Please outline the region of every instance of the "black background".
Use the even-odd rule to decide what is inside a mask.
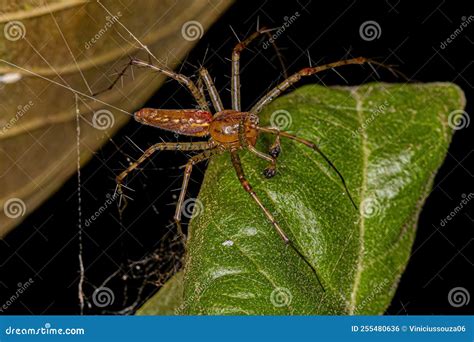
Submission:
[[[193,74],[208,48],[205,64],[216,79],[217,87],[224,96],[225,105],[229,106],[228,96],[230,65],[228,59],[236,39],[230,29],[230,24],[241,38],[254,30],[258,17],[261,25],[277,27],[297,11],[301,15],[276,42],[280,48],[290,73],[308,65],[308,50],[314,65],[339,60],[348,55],[373,57],[390,64],[396,64],[398,69],[414,80],[425,82],[438,81],[455,82],[466,91],[468,113],[472,113],[474,22],[445,49],[439,47],[463,21],[462,17],[474,14],[467,1],[429,2],[415,9],[413,1],[300,1],[239,1],[208,30],[182,66],[182,73]],[[422,212],[412,256],[387,314],[473,314],[468,306],[453,308],[448,301],[448,292],[457,285],[472,290],[472,241],[474,224],[471,204],[442,228],[439,222],[458,205],[463,195],[473,192],[473,173],[472,136],[474,128],[472,124],[456,133],[445,162],[437,175],[434,188]],[[1,259],[0,304],[16,290],[17,285],[32,277],[35,283],[5,312],[9,314],[77,314],[79,310],[77,292],[78,266],[77,219],[77,179],[75,175],[51,198],[0,243]],[[121,224],[115,206],[84,231],[84,259],[87,281],[84,288],[88,296],[110,275],[122,266],[123,272],[107,283],[117,296],[111,311],[118,311],[133,303],[136,297],[134,287],[144,282],[139,269],[124,267],[131,260],[140,260],[158,248],[166,233],[173,230],[172,221],[175,199],[180,186],[181,172],[177,167],[185,163],[186,155],[170,152],[163,158],[155,158],[129,183],[136,191],[133,195],[135,200],[126,211]],[[160,140],[177,141],[176,136],[131,122],[82,169],[84,218],[90,216],[114,189],[114,177],[127,163],[127,154],[136,159],[141,154],[126,137],[143,149]],[[282,79],[281,69],[272,49],[262,49],[261,44],[255,44],[243,57],[242,95],[244,109],[252,104],[273,84]],[[159,108],[178,108],[191,107],[193,103],[188,93],[174,82],[167,82],[146,105]],[[332,72],[305,82],[323,82],[328,85],[349,83],[356,84],[377,79],[371,69],[356,66],[339,70],[346,80]],[[372,41],[364,41],[359,34],[359,25],[368,20],[375,20],[381,27],[381,37]],[[205,165],[193,173],[189,196],[196,197],[205,170]],[[403,81],[381,70],[380,78],[387,82]],[[141,295],[143,300],[157,288],[149,284]],[[125,303],[122,294],[127,283],[131,289]],[[86,308],[85,313],[103,313],[101,308]],[[168,255],[165,247],[160,253]],[[126,281],[121,277],[125,274],[129,276]],[[159,267],[152,262],[150,267]],[[171,269],[169,264],[162,268]]]

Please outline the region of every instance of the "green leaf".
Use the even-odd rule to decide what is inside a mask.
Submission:
[[[183,298],[183,272],[178,272],[166,282],[160,290],[154,295],[137,311],[136,315],[174,315],[181,305]]]
[[[315,141],[341,171],[360,210],[355,210],[336,175],[314,151],[300,144],[283,139],[277,174],[273,179],[266,179],[261,175],[266,163],[248,152],[241,152],[243,165],[250,182],[269,210],[274,213],[283,228],[319,273],[326,291],[322,290],[310,269],[292,249],[284,245],[262,212],[242,188],[236,176],[228,154],[214,158],[208,167],[199,197],[203,210],[191,221],[187,260],[184,278],[184,301],[182,313],[192,314],[382,314],[389,305],[409,258],[420,211],[433,183],[433,179],[445,156],[453,133],[450,112],[464,108],[463,92],[453,84],[435,83],[430,84],[369,84],[358,87],[329,88],[313,85],[303,87],[273,102],[262,114],[261,124],[267,124],[273,112],[275,123],[291,119],[289,130],[302,137]],[[264,136],[256,146],[266,152],[273,138]]]

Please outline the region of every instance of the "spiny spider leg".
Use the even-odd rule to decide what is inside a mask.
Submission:
[[[232,163],[236,171],[239,180],[241,184],[245,191],[249,193],[254,200],[263,211],[283,241],[287,244],[291,241],[289,239],[268,209],[266,208],[258,197],[250,184],[245,177],[242,165],[237,151],[231,151],[231,157]]]
[[[298,137],[294,135],[284,132],[272,127],[258,127],[258,131],[279,135],[301,143],[311,148],[317,152],[327,163],[336,173],[340,179],[344,187],[345,191],[346,191],[351,202],[355,209],[358,210],[358,208],[347,186],[344,178],[340,172],[327,156],[322,152],[316,144],[306,139]]]
[[[224,110],[224,107],[218,92],[217,91],[213,81],[207,69],[203,67],[202,66],[199,70],[200,80],[201,78],[204,82],[206,86],[213,105],[216,112],[220,112]]]
[[[94,97],[101,94],[106,92],[112,89],[116,84],[124,75],[128,68],[132,65],[131,60],[130,60],[122,70],[118,73],[116,78],[113,80],[109,86],[103,89],[92,94],[93,98]]]
[[[176,73],[172,71],[159,67],[160,66],[151,65],[145,62],[135,59],[132,60],[132,65],[135,65],[150,68],[155,71],[162,73],[167,76],[177,81],[187,87],[195,99],[202,110],[209,111],[209,108],[205,99],[193,81],[188,77],[182,74]]]
[[[267,218],[273,226],[276,231],[285,244],[290,246],[304,261],[311,269],[315,275],[319,283],[324,291],[325,291],[324,287],[321,281],[315,268],[311,264],[308,260],[292,242],[280,226],[274,217],[270,212],[263,204],[260,199],[256,194],[252,187],[246,178],[244,172],[239,156],[237,151],[230,151],[232,163],[236,171],[236,173],[241,184],[244,189],[252,198],[257,204],[265,214]]]
[[[184,176],[180,193],[175,212],[174,219],[177,227],[178,233],[181,237],[183,242],[187,240],[182,230],[181,222],[182,206],[185,199],[187,189],[193,166],[200,162],[207,160],[213,156],[224,152],[224,149],[214,148],[213,149],[205,150],[201,153],[194,156],[189,159],[185,166]]]
[[[272,178],[276,173],[276,158],[272,157],[272,156],[258,150],[253,146],[252,145],[248,145],[247,147],[250,152],[251,152],[260,158],[265,160],[269,162],[271,164],[265,168],[263,172],[263,175],[267,178]]]
[[[268,150],[268,155],[274,160],[275,164],[273,170],[272,169],[272,165],[271,165],[264,170],[264,176],[267,178],[272,178],[276,173],[276,161],[281,151],[281,147],[280,138],[279,134],[277,134],[274,141]]]
[[[155,144],[150,147],[143,153],[141,157],[131,164],[127,169],[123,171],[116,177],[117,187],[117,191],[123,200],[123,205],[119,209],[121,213],[127,207],[127,202],[126,198],[123,194],[122,185],[123,181],[127,176],[130,173],[138,167],[142,163],[150,157],[154,152],[164,150],[186,151],[190,151],[205,150],[213,148],[215,146],[210,142],[206,141],[204,142],[194,142],[170,143],[166,142],[160,143]]]
[[[271,90],[265,95],[250,109],[250,113],[257,114],[261,111],[263,107],[271,102],[292,85],[299,81],[302,77],[307,76],[313,75],[322,71],[341,66],[348,65],[359,65],[367,63],[370,63],[385,67],[392,71],[391,68],[380,63],[364,57],[354,58],[335,62],[324,65],[304,68],[290,76]]]
[[[272,45],[275,50],[281,64],[285,78],[287,78],[286,70],[280,53],[276,45],[272,39],[271,40],[270,30],[266,28],[261,28],[245,39],[236,44],[233,50],[232,55],[232,68],[231,91],[232,109],[239,111],[241,110],[240,80],[240,56],[242,51],[247,48],[249,44],[262,34],[266,34],[269,38],[272,43]]]
[[[129,67],[135,65],[135,66],[144,67],[151,69],[155,71],[163,74],[177,81],[183,85],[186,86],[193,96],[202,110],[209,111],[209,107],[206,100],[204,95],[200,90],[190,78],[186,76],[166,69],[158,66],[153,65],[143,61],[133,58],[131,58],[129,62],[123,70],[119,73],[117,78],[106,88],[100,91],[95,93],[94,96],[109,90],[113,88]]]
[[[269,155],[276,159],[279,155],[281,151],[281,145],[279,132],[278,134],[277,132],[274,143],[270,146],[269,151]]]
[[[204,85],[203,81],[201,77],[198,77],[196,84],[196,85],[198,89],[201,94],[201,96],[205,98]]]

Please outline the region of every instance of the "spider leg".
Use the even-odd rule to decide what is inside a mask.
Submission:
[[[274,141],[270,147],[268,152],[269,156],[271,156],[275,162],[276,165],[276,161],[281,152],[281,142],[280,140],[279,129]],[[275,171],[270,177],[267,173],[268,168],[264,170],[264,175],[268,178],[270,178],[274,176],[276,172],[276,168]]]
[[[197,102],[201,109],[209,111],[209,107],[208,106],[205,98],[200,91],[193,81],[188,77],[182,74],[176,73],[172,71],[158,66],[152,65],[137,59],[132,59],[132,65],[147,67],[157,72],[162,73],[167,76],[177,81],[188,88],[191,93]]]
[[[159,73],[161,73],[177,81],[181,84],[188,88],[191,93],[197,102],[201,110],[210,111],[204,96],[199,89],[192,80],[188,77],[183,75],[161,67],[153,65],[144,61],[138,60],[140,59],[131,58],[129,62],[123,70],[119,73],[117,78],[106,88],[98,92],[94,93],[93,97],[94,96],[109,90],[113,88],[118,81],[124,74],[128,68],[132,66],[145,67],[153,70]]]
[[[276,173],[276,161],[278,154],[274,157],[271,155],[262,152],[256,149],[249,141],[245,133],[244,120],[244,116],[239,124],[239,129],[238,134],[241,147],[246,147],[251,152],[260,158],[267,161],[271,164],[263,170],[263,175],[267,178],[272,178]],[[278,135],[276,140],[280,141]]]
[[[285,244],[289,244],[290,240],[287,236],[274,217],[270,212],[263,204],[259,198],[246,178],[244,172],[240,159],[236,151],[231,151],[231,157],[232,163],[236,171],[239,180],[241,184],[244,189],[252,198],[262,210],[265,214],[268,219],[271,223],[278,234]]]
[[[203,67],[202,66],[199,70],[200,80],[201,78],[204,82],[206,86],[212,102],[215,110],[216,112],[220,112],[224,110],[224,108],[222,102],[210,75],[207,69]]]
[[[205,98],[204,88],[204,84],[202,78],[200,77],[198,77],[196,84],[197,87],[202,97]]]
[[[269,151],[269,155],[276,159],[279,155],[281,151],[281,144],[279,131],[277,128],[277,131],[275,139],[273,143],[270,147]]]
[[[322,152],[316,144],[306,139],[304,139],[288,133],[279,131],[279,130],[272,127],[259,127],[258,130],[268,133],[281,135],[281,136],[301,143],[311,148],[317,152],[327,163],[336,173],[340,179],[343,186],[352,204],[356,210],[359,210],[347,186],[344,178],[340,172],[327,156]]]
[[[354,58],[335,62],[324,65],[304,68],[290,76],[272,89],[265,95],[250,109],[250,113],[257,114],[261,111],[263,107],[271,102],[281,94],[292,85],[296,83],[303,77],[313,75],[320,72],[330,69],[346,65],[360,65],[364,64],[369,63],[381,66],[387,68],[393,72],[392,68],[376,61],[363,57]]]
[[[232,107],[234,110],[241,111],[240,79],[240,56],[242,51],[248,47],[248,45],[258,37],[263,34],[267,35],[272,43],[272,45],[275,50],[283,70],[283,73],[286,79],[287,77],[286,70],[280,53],[276,45],[271,37],[270,30],[266,28],[261,28],[245,39],[236,44],[233,50],[232,55],[232,72],[231,87]]]
[[[152,155],[154,152],[164,150],[173,150],[177,151],[181,150],[186,151],[201,150],[205,150],[209,149],[213,147],[211,143],[207,142],[200,142],[170,143],[164,142],[166,143],[158,143],[150,147],[143,153],[141,157],[134,162],[125,170],[120,173],[116,178],[117,187],[117,191],[121,199],[119,203],[119,211],[123,212],[127,205],[126,195],[124,195],[122,187],[126,187],[122,184],[127,175],[129,174]],[[123,205],[121,204],[123,199]]]
[[[184,176],[180,193],[178,201],[176,207],[174,218],[177,228],[179,234],[185,242],[186,238],[183,232],[181,222],[182,208],[185,198],[189,181],[192,171],[192,167],[198,163],[204,161],[208,159],[212,156],[223,152],[223,150],[216,148],[213,149],[205,150],[201,153],[194,156],[189,159],[185,166]]]
[[[93,98],[94,97],[101,94],[106,92],[112,89],[116,84],[124,75],[127,70],[131,67],[131,59],[122,70],[118,73],[116,78],[113,80],[109,86],[103,89],[92,94]]]
[[[299,256],[311,269],[315,275],[318,282],[324,291],[325,291],[324,287],[321,282],[315,268],[311,264],[308,260],[296,246],[292,242],[280,226],[274,217],[270,212],[263,204],[259,198],[246,178],[244,172],[239,156],[237,151],[231,151],[231,159],[237,175],[240,182],[245,191],[250,195],[264,213],[273,226],[276,231],[285,244],[286,245],[290,245],[291,247]]]
[[[265,160],[269,162],[269,166],[268,166],[264,169],[263,174],[266,178],[271,178],[275,176],[276,172],[276,158],[275,158],[268,154],[262,152],[258,150],[253,146],[248,144],[247,148],[254,154],[260,158]]]
[[[270,165],[264,169],[263,174],[266,178],[272,178],[276,173],[276,163],[278,155],[280,151],[279,140],[278,134],[275,140],[270,149],[270,154],[263,153],[255,148],[249,141],[245,133],[244,120],[243,117],[239,124],[239,139],[241,147],[245,147],[258,157],[265,160],[269,162]]]

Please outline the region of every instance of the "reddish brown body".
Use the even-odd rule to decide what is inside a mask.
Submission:
[[[135,113],[135,119],[139,122],[176,133],[189,136],[202,137],[210,136],[211,140],[226,149],[233,150],[238,149],[242,147],[240,128],[242,124],[242,133],[246,140],[246,145],[255,146],[258,135],[258,117],[248,112],[241,112],[233,110],[224,110],[217,113],[213,117],[210,112],[196,109],[174,110],[169,110],[144,108]]]
[[[190,136],[203,137],[209,135],[209,125],[213,118],[211,113],[207,111],[194,109],[176,110],[157,109],[149,108],[143,108],[135,113],[134,116],[137,121],[144,124],[149,125],[180,134]]]

